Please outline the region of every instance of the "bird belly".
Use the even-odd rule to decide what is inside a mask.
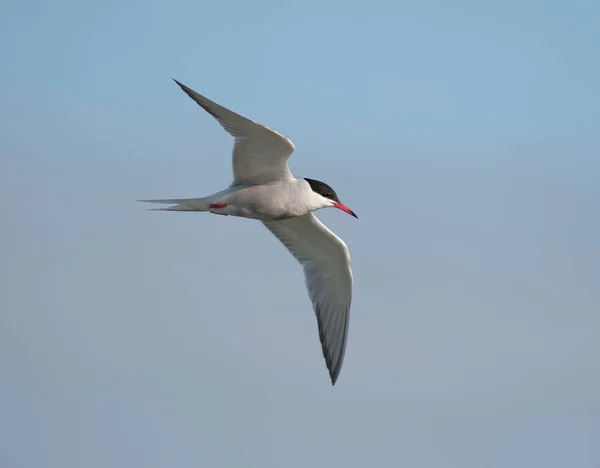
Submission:
[[[237,206],[233,204],[229,204],[224,207],[216,209],[210,209],[211,213],[223,215],[227,215],[251,219],[255,219],[263,221],[288,219],[299,215],[286,210],[274,209],[275,207],[266,206],[257,204],[248,206]]]
[[[229,194],[222,200],[215,201],[227,205],[218,210],[219,214],[227,214],[233,216],[255,219],[263,221],[288,219],[306,214],[311,211],[295,202],[294,193],[281,189],[277,184],[269,185],[248,186]]]

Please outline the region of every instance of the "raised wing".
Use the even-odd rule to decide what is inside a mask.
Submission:
[[[349,252],[344,242],[311,214],[284,220],[263,222],[266,226],[290,251],[303,267],[308,291],[317,318],[319,334],[323,353],[333,385],[336,381],[342,366],[347,339],[353,280]]]
[[[233,170],[234,180],[232,185],[239,184],[261,184],[292,177],[287,162],[295,147],[289,139],[272,130],[223,107],[201,95],[176,80],[174,80],[186,94],[217,120],[225,130],[235,138],[233,154]]]

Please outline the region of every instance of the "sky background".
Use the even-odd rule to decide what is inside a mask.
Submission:
[[[600,464],[600,63],[598,56],[600,4],[596,1],[373,1],[231,2],[106,0],[102,2],[3,0],[0,4],[0,390],[0,464],[3,468],[208,467],[493,467],[597,468]],[[290,161],[292,173],[329,182],[360,220],[326,209],[317,215],[348,243],[353,261],[355,287],[346,360],[336,387],[330,386],[300,266],[259,222],[201,214],[148,212],[134,199],[203,196],[229,185],[231,138],[169,79],[173,77],[222,104],[286,134],[298,147]]]

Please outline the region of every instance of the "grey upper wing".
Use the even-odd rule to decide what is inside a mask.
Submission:
[[[250,120],[204,97],[178,81],[174,80],[186,94],[217,120],[226,131],[234,137],[233,166],[234,184],[260,184],[292,177],[287,164],[289,158],[295,148],[290,140],[271,129]]]
[[[317,318],[320,339],[323,353],[333,385],[335,383],[341,370],[346,347],[353,282],[349,252],[344,242],[311,214],[285,220],[263,222],[266,226],[288,249],[303,266],[308,291]]]

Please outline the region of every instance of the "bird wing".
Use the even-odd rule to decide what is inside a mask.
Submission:
[[[248,119],[232,111],[227,109],[199,94],[176,80],[174,80],[186,94],[217,120],[226,131],[233,136],[235,140],[233,152],[233,170],[234,180],[232,185],[243,184],[262,184],[283,179],[292,178],[287,162],[295,147],[291,141],[277,132]]]
[[[323,353],[333,385],[335,383],[342,367],[347,339],[353,280],[349,252],[345,243],[311,213],[306,215],[284,220],[263,222],[266,226],[288,249],[303,267],[308,291],[317,318],[319,334]]]

